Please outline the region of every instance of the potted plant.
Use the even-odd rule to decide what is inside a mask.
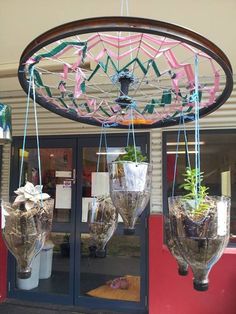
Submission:
[[[45,242],[47,236],[51,229],[53,213],[54,201],[48,194],[42,192],[42,186],[35,186],[28,181],[25,186],[18,188],[15,192],[17,196],[12,203],[2,201],[1,205],[2,213],[2,231],[5,242],[9,250],[16,258],[18,265],[18,278],[25,279],[29,278],[31,275],[31,265],[34,258],[41,250]]]
[[[125,228],[124,231],[125,234],[134,234],[134,228],[136,221],[145,208],[150,198],[151,190],[151,165],[146,162],[146,157],[141,154],[141,152],[132,146],[125,147],[125,154],[121,155],[113,162],[109,166],[110,195],[114,205],[121,216],[123,220]]]
[[[204,291],[208,289],[208,276],[212,267],[220,258],[229,240],[230,198],[222,196],[209,196],[207,187],[202,184],[203,178],[203,174],[197,169],[186,168],[184,183],[180,186],[188,193],[182,196],[171,197],[168,199],[169,203],[169,214],[172,231],[175,239],[176,239],[182,255],[192,269],[194,276],[194,288],[200,291]],[[198,179],[198,186],[196,183]]]

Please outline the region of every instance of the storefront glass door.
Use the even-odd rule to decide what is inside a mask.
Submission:
[[[54,209],[52,231],[48,237],[44,248],[40,254],[35,258],[32,269],[32,277],[26,280],[17,278],[17,272],[11,270],[16,268],[15,259],[10,255],[9,272],[10,296],[33,300],[45,301],[58,303],[73,304],[74,278],[73,274],[74,264],[74,227],[76,179],[76,139],[46,139],[42,138],[40,142],[40,151],[42,175],[43,192],[47,193],[55,200]],[[24,153],[23,176],[23,186],[28,180],[35,185],[39,184],[39,178],[37,152],[34,139],[29,139]],[[14,140],[14,158],[12,170],[11,193],[17,188],[18,177],[13,176],[18,173],[20,161],[22,156],[21,144],[21,140]]]
[[[135,235],[123,235],[123,223],[120,216],[117,230],[106,246],[105,251],[105,256],[97,256],[94,250],[94,244],[89,234],[88,217],[88,203],[91,202],[93,196],[96,196],[109,194],[109,185],[108,164],[115,160],[123,151],[126,144],[126,135],[118,135],[107,136],[107,150],[103,146],[99,151],[99,136],[92,136],[88,138],[80,140],[78,150],[79,151],[78,158],[80,178],[81,183],[78,187],[80,209],[78,212],[76,227],[76,234],[78,238],[77,246],[75,254],[76,258],[79,263],[75,273],[75,282],[77,283],[75,287],[76,296],[75,303],[85,306],[89,306],[113,309],[117,307],[125,309],[129,309],[129,313],[144,313],[146,297],[146,275],[147,271],[146,266],[146,230],[145,225],[147,209],[137,221]],[[129,285],[129,289],[116,289],[110,288],[111,282],[120,278],[126,278]],[[138,136],[136,145],[144,154],[147,153],[147,137],[143,135]]]
[[[127,310],[131,313],[145,313],[145,307],[147,300],[147,269],[146,220],[147,210],[138,220],[135,234],[131,236],[123,235],[123,224],[120,216],[116,232],[106,247],[106,253],[104,257],[100,258],[94,255],[90,238],[87,218],[88,214],[88,204],[94,196],[109,192],[108,183],[108,163],[116,158],[126,142],[126,135],[110,135],[107,139],[108,147],[106,153],[103,148],[100,153],[100,164],[97,173],[97,169],[99,136],[84,136],[68,138],[41,139],[40,146],[42,173],[43,191],[55,199],[55,205],[52,231],[47,240],[47,244],[33,267],[35,272],[39,271],[39,277],[38,282],[19,280],[16,275],[16,268],[15,259],[10,255],[9,270],[9,297],[54,303],[75,305],[81,307],[112,309],[117,306],[121,309]],[[24,182],[29,181],[35,185],[39,183],[37,159],[37,152],[34,139],[29,139],[27,145],[24,158]],[[102,291],[110,281],[121,277],[128,278],[130,287],[127,291],[112,290],[107,294]],[[21,149],[21,139],[14,141],[13,171],[18,174],[19,161],[22,153]],[[144,133],[137,137],[137,146],[146,154],[148,138]],[[12,175],[11,192],[17,188],[18,179]]]

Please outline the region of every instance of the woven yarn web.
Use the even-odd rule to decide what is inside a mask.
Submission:
[[[168,121],[173,121],[182,115],[194,117],[193,113],[195,92],[194,75],[194,57],[198,55],[199,65],[199,76],[198,97],[200,114],[202,109],[207,108],[214,104],[217,98],[222,92],[225,82],[225,73],[214,59],[202,51],[184,42],[161,36],[147,33],[108,31],[71,36],[49,44],[40,49],[27,60],[24,66],[25,77],[28,81],[31,67],[34,67],[34,76],[37,99],[43,99],[49,109],[60,114],[66,113],[69,118],[86,123],[119,127],[128,127],[130,123],[130,112],[132,107],[134,125],[146,127],[162,126]],[[125,93],[121,85],[121,78],[128,80]]]

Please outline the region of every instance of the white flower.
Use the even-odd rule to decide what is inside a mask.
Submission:
[[[50,198],[50,196],[46,193],[42,193],[42,189],[43,187],[42,185],[38,185],[34,186],[31,182],[27,182],[25,186],[23,187],[18,188],[15,192],[18,196],[16,198],[14,202],[14,205],[18,205],[21,203],[25,203],[25,206],[26,210],[30,210],[34,205],[38,203],[42,200],[43,201]]]

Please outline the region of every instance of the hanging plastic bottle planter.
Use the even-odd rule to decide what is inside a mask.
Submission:
[[[194,200],[188,200],[181,196],[177,197],[169,197],[169,206],[171,225],[174,237],[177,239],[182,255],[192,269],[194,276],[194,288],[200,291],[204,291],[208,289],[208,276],[212,267],[219,259],[222,255],[224,250],[228,243],[229,239],[230,199],[226,197],[214,196],[207,196],[202,200],[200,204],[196,205]]]
[[[47,193],[41,193],[41,186],[36,186],[34,187],[32,183],[27,182],[25,186],[18,189],[15,193],[18,195],[12,203],[2,201],[1,208],[2,206],[2,235],[9,250],[17,260],[18,268],[18,277],[24,279],[31,277],[31,267],[34,257],[39,253],[43,246],[47,235],[51,229],[53,213],[54,201]]]
[[[27,102],[25,118],[24,133],[21,158],[19,181],[19,187],[15,192],[17,196],[12,203],[2,201],[2,229],[3,237],[8,248],[15,257],[18,265],[18,277],[22,279],[30,278],[31,274],[31,266],[34,258],[42,249],[46,239],[47,234],[50,232],[52,224],[54,201],[48,194],[42,192],[42,180],[39,142],[37,114],[35,96],[34,71],[34,67],[31,67]],[[23,174],[24,155],[26,140],[30,99],[29,94],[33,94],[33,103],[35,122],[38,161],[39,181],[39,185],[34,186],[31,182],[26,182],[25,186],[21,186],[22,182]]]
[[[182,255],[192,269],[194,276],[193,284],[195,289],[199,291],[206,291],[208,288],[208,276],[212,267],[220,258],[229,240],[230,212],[230,198],[222,196],[209,196],[207,187],[203,185],[203,174],[200,170],[200,135],[199,114],[200,110],[199,95],[198,68],[198,55],[195,55],[194,72],[195,72],[194,85],[194,90],[193,99],[195,104],[194,108],[195,138],[195,167],[191,168],[185,127],[184,126],[185,143],[188,166],[184,175],[184,183],[179,187],[184,189],[185,193],[183,196],[174,196],[174,186],[175,178],[173,184],[172,197],[168,198],[169,206],[169,213],[171,229],[180,249]],[[177,149],[175,167],[175,177],[178,154],[178,147],[180,131],[179,128],[177,143]]]
[[[117,227],[118,219],[118,214],[109,196],[104,196],[94,197],[93,199],[89,204],[88,215],[88,219],[89,229],[91,240],[91,247],[94,248],[96,257],[105,257],[106,255],[105,247],[113,235]]]
[[[169,216],[165,216],[164,219],[164,224],[165,236],[166,244],[170,252],[176,260],[178,265],[178,274],[182,276],[186,276],[188,273],[188,265],[181,253],[180,248],[178,244],[177,240],[175,237],[176,233],[174,234],[172,230],[172,226],[171,225]],[[173,217],[172,223],[174,223],[174,219]]]
[[[123,220],[125,229],[124,230],[124,234],[134,234],[135,230],[135,224],[138,218],[146,207],[149,201],[151,192],[151,164],[142,161],[146,160],[135,147],[130,146],[126,148],[126,154],[122,155],[115,161],[109,165],[110,181],[110,195],[114,205],[121,216]]]

